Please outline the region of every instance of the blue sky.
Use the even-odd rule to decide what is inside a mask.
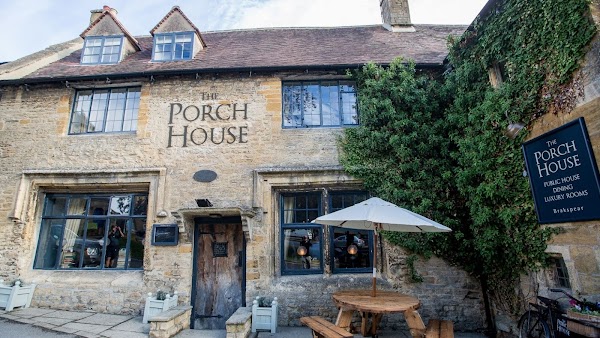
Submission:
[[[3,16],[0,22],[0,61],[11,61],[58,43],[73,39],[86,29],[89,24],[90,10],[99,9],[106,5],[117,9],[119,21],[135,36],[146,35],[173,6],[177,5],[201,31],[206,31],[269,27],[315,27],[381,24],[379,0],[170,0],[0,0]],[[487,0],[409,0],[412,23],[449,24],[470,24],[485,4]]]

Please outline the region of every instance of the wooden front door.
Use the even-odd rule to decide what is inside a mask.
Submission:
[[[194,274],[194,288],[192,293],[193,313],[193,329],[225,329],[225,321],[241,306],[245,306],[245,244],[241,221],[240,217],[228,217],[224,218],[195,218]]]

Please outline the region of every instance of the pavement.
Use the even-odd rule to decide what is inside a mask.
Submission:
[[[31,308],[19,308],[10,312],[0,311],[0,337],[14,337],[59,338],[80,337],[95,338],[99,337],[120,338],[129,338],[148,337],[150,324],[142,324],[142,316],[134,316],[105,314],[88,311],[68,311],[29,307]],[[277,334],[264,331],[253,334],[251,338],[265,338],[269,337],[286,338],[312,338],[311,330],[306,327],[277,327]],[[174,337],[178,338],[226,338],[226,330],[184,330]],[[410,333],[406,331],[383,331],[378,334],[378,338],[411,338]],[[455,338],[485,338],[484,334],[474,333],[464,333],[456,332]],[[354,338],[362,338],[361,334],[356,334]]]

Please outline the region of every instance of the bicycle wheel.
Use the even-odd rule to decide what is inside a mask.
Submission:
[[[523,314],[520,319],[518,324],[519,332],[519,338],[550,338],[550,330],[546,321],[540,314],[539,312],[530,310]]]

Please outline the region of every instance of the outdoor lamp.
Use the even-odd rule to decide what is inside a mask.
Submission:
[[[354,244],[352,244],[348,246],[347,250],[350,255],[356,255],[358,252],[358,247]]]
[[[301,245],[302,246],[299,246],[297,250],[297,254],[300,256],[305,256],[307,253],[307,249],[306,247]]]
[[[505,111],[505,115],[509,123],[509,124],[506,131],[505,130],[505,135],[514,140],[517,135],[525,126],[524,124],[517,122],[515,123],[511,122],[509,117],[507,111]]]
[[[516,137],[520,130],[521,130],[525,127],[524,124],[520,123],[510,123],[505,133],[506,133],[506,135],[512,139],[513,139]]]

